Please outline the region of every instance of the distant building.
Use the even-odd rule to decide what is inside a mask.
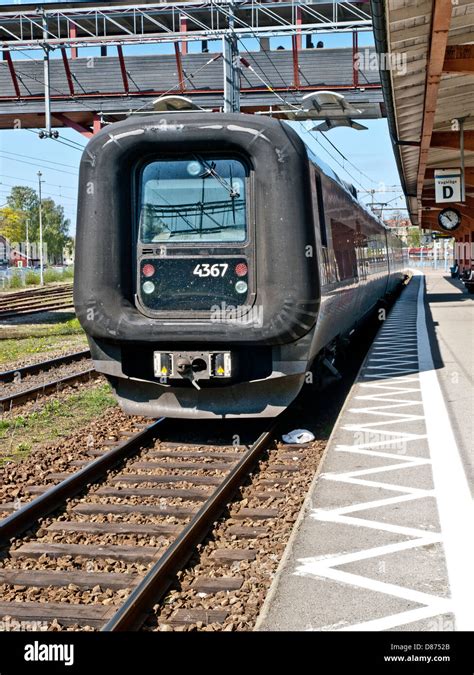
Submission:
[[[74,260],[75,250],[74,241],[72,240],[71,242],[64,246],[62,256],[64,265],[69,266],[74,265]]]
[[[409,218],[397,217],[392,218],[384,220],[385,225],[395,234],[407,245],[407,239],[409,228],[411,228],[412,224]]]
[[[2,235],[0,235],[0,264],[5,265],[9,264],[10,254],[10,246],[8,240]]]
[[[15,248],[13,248],[7,238],[0,234],[0,264],[7,265],[13,267],[27,267],[27,260],[26,255],[19,250]]]

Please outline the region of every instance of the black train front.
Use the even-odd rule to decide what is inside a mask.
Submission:
[[[284,410],[299,392],[312,362],[368,312],[402,277],[400,256],[391,255],[384,227],[360,206],[348,188],[334,175],[326,175],[295,132],[286,123],[253,115],[188,112],[135,117],[107,127],[92,138],[81,157],[74,293],[77,315],[87,334],[96,369],[107,376],[125,412],[138,415],[203,418],[273,416]],[[370,246],[362,246],[365,230],[371,230],[379,253],[372,280]]]

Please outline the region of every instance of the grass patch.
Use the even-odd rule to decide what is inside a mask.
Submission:
[[[65,269],[64,270],[62,274],[62,280],[64,281],[73,280],[74,278],[74,269],[70,267],[69,267]]]
[[[70,345],[72,350],[77,348],[78,350],[87,348],[87,340],[77,318],[73,318],[49,324],[32,324],[21,326],[15,326],[8,329],[11,338],[0,339],[0,363],[10,363],[25,357],[45,352],[47,357],[47,353]]]
[[[1,290],[16,290],[21,289],[27,286],[35,286],[40,284],[40,272],[36,270],[29,270],[22,272],[18,268],[18,271],[14,271],[11,278],[2,280],[2,286]],[[74,276],[74,268],[68,267],[60,271],[55,269],[49,268],[44,269],[43,278],[46,285],[53,283],[64,282],[69,282],[73,280]]]
[[[23,282],[22,277],[20,273],[14,273],[9,282],[9,288],[14,289],[19,289],[23,287]]]
[[[46,269],[44,272],[44,280],[45,284],[51,283],[58,282],[63,280],[63,274],[55,270],[51,269]]]
[[[76,431],[101,415],[108,409],[117,405],[109,384],[102,384],[97,387],[86,389],[63,399],[55,399],[47,402],[41,410],[25,415],[18,415],[10,419],[4,419],[0,421],[0,439],[4,448],[0,456],[0,465],[7,460],[19,461],[25,457],[34,449],[35,445],[49,443]]]
[[[40,274],[35,272],[31,270],[30,270],[26,273],[25,278],[25,284],[28,285],[39,285],[40,283]]]

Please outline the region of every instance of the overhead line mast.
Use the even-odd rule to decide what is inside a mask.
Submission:
[[[224,67],[224,112],[240,112],[240,83],[241,71],[237,37],[235,30],[234,2],[229,2],[228,33],[223,36],[222,40]]]

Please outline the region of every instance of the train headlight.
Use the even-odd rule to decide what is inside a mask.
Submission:
[[[235,286],[235,290],[239,293],[245,293],[247,290],[248,286],[246,282],[241,280],[240,280],[236,282]]]
[[[143,283],[142,288],[144,293],[148,294],[152,293],[155,289],[155,285],[154,283],[150,281],[147,281]]]
[[[201,164],[197,161],[192,161],[188,163],[187,167],[187,171],[189,175],[193,176],[197,176],[201,173],[202,169],[202,168]]]

